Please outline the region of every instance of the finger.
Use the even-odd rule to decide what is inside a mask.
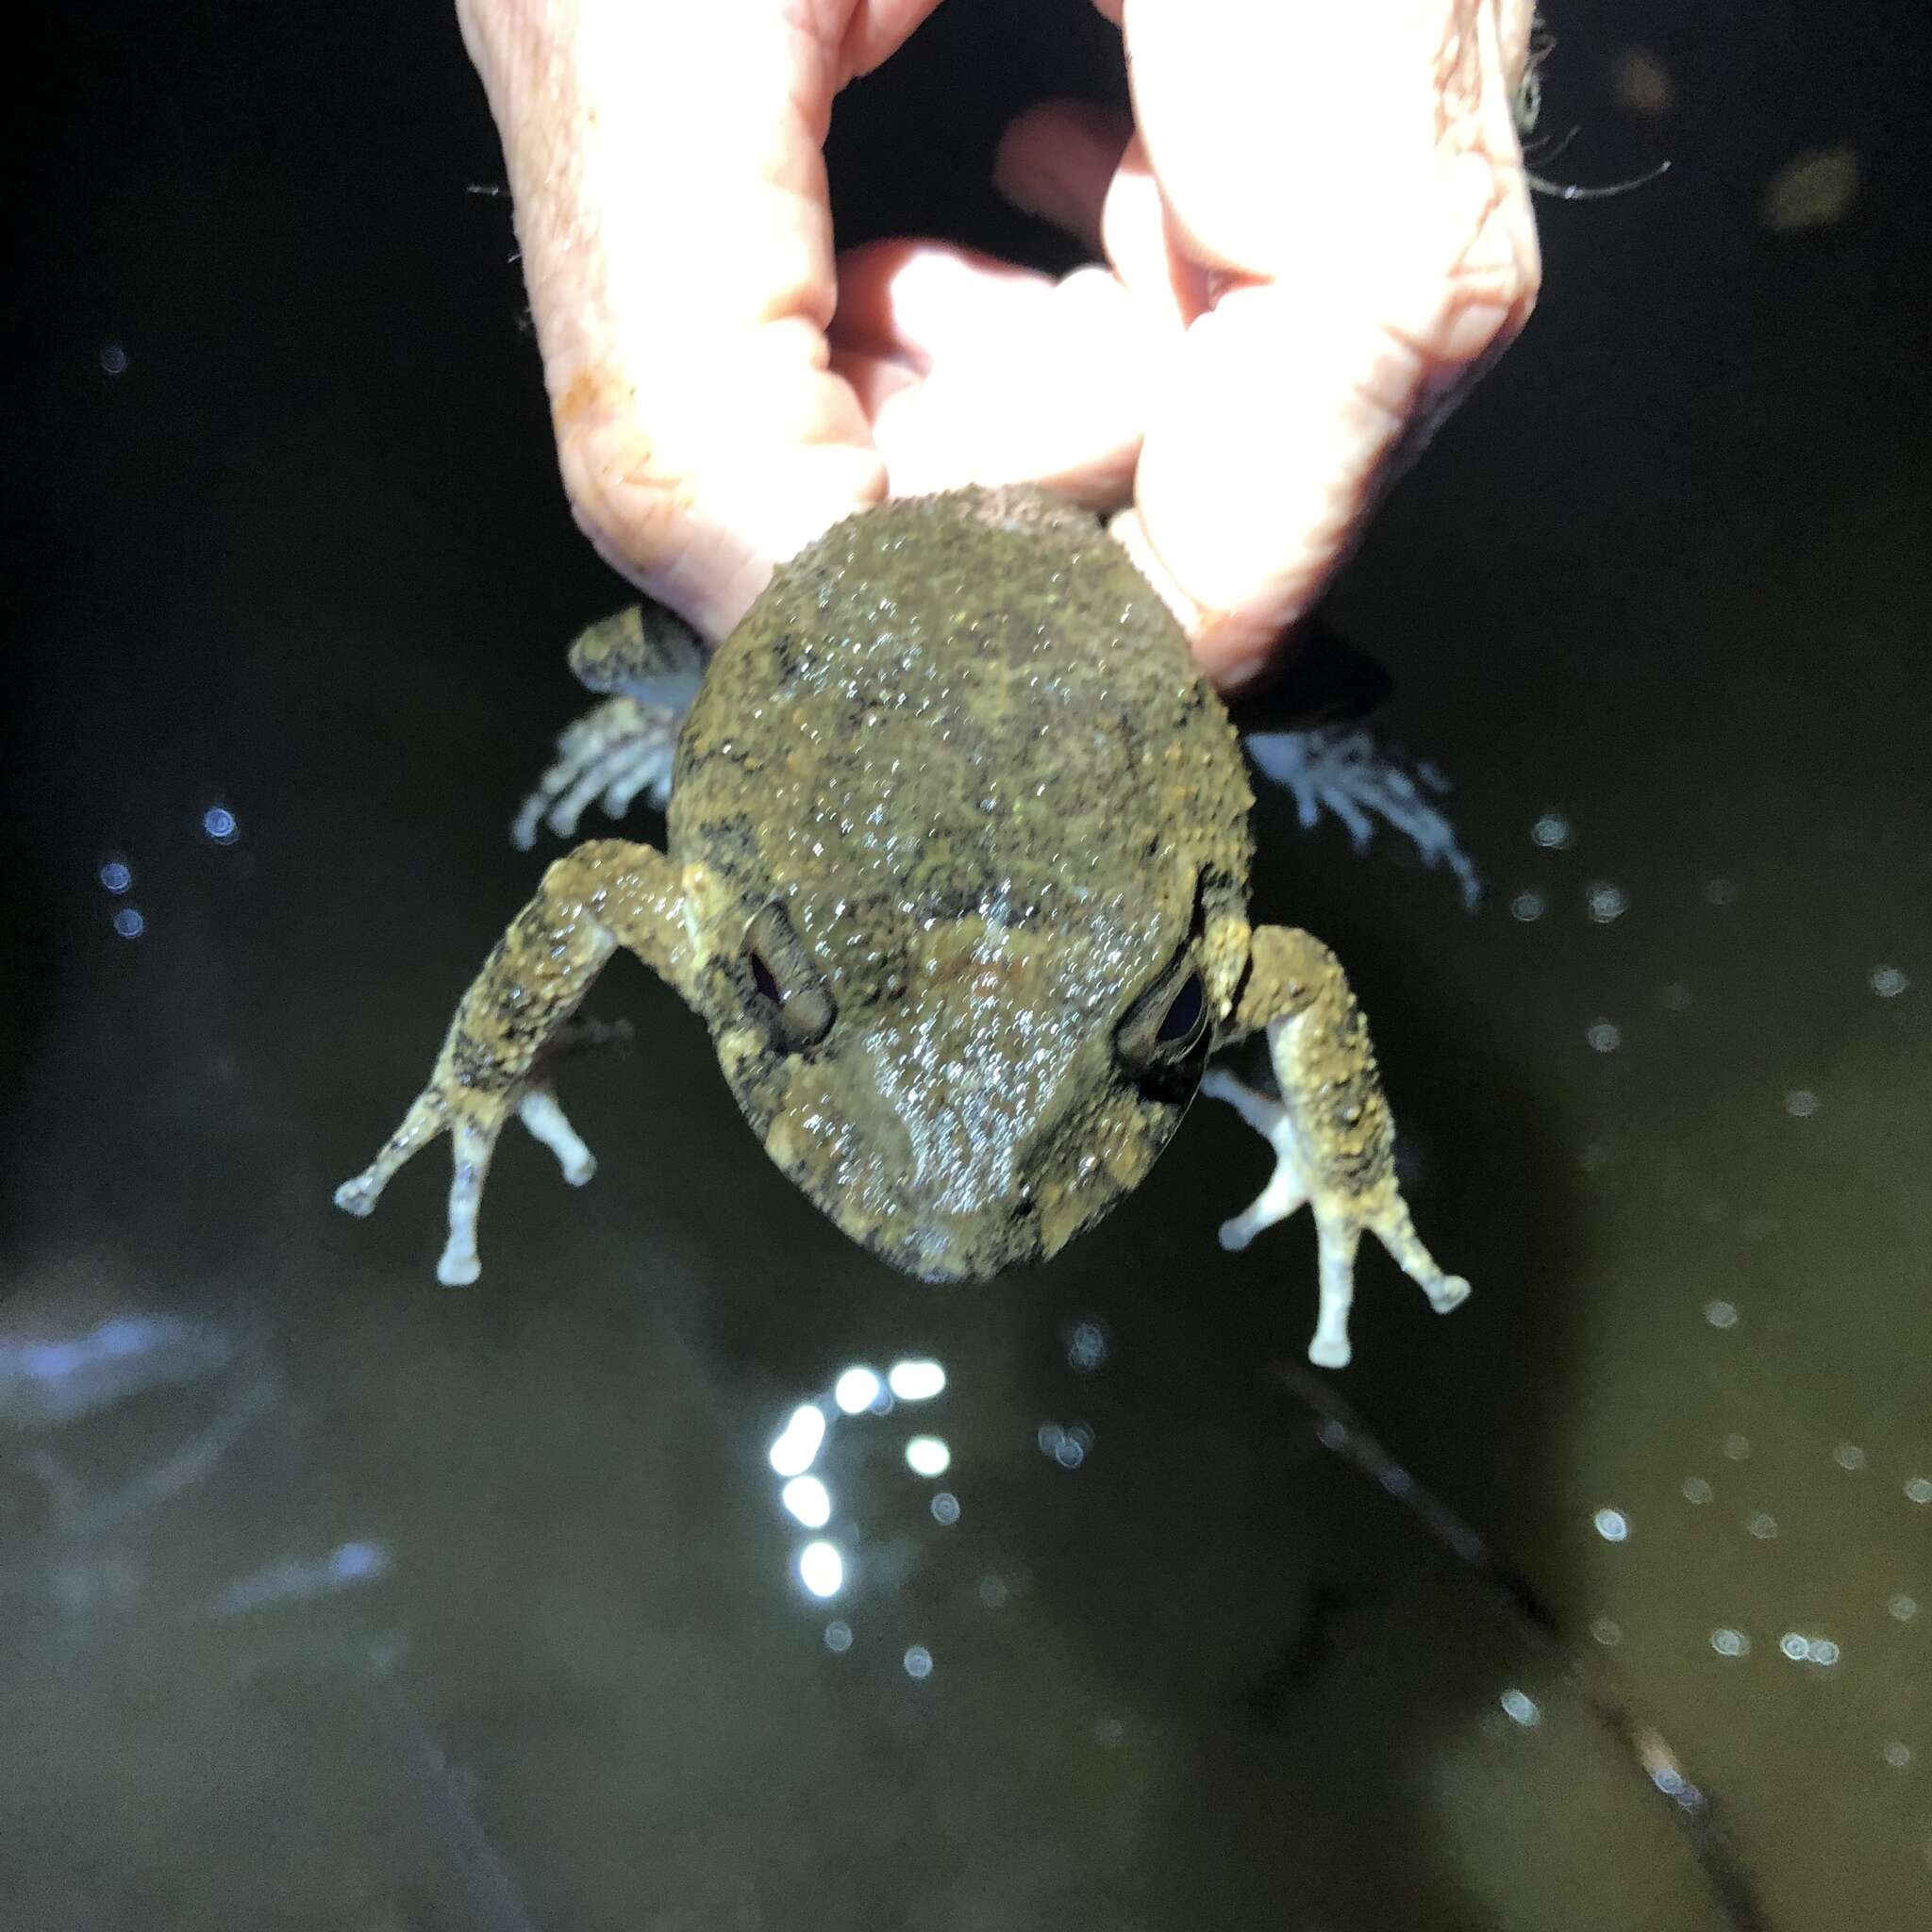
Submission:
[[[1100,269],[1083,269],[1058,280],[953,246],[934,242],[891,242],[856,249],[841,261],[840,308],[833,325],[834,369],[844,375],[869,417],[894,494],[1025,480],[1042,482],[1099,508],[1124,501],[1140,433],[1139,408],[1149,353],[1141,319],[1119,280]]]
[[[1130,117],[1119,110],[1079,101],[1051,101],[1029,108],[1008,124],[996,146],[992,176],[995,189],[1017,207],[1062,229],[1098,255],[1101,248],[1101,216],[1108,192],[1133,132]]]
[[[615,565],[714,637],[729,629],[780,558],[883,491],[884,470],[858,399],[829,367],[824,333],[836,297],[822,143],[836,90],[904,41],[937,0],[745,0],[689,8],[588,0],[533,9],[496,0],[466,0],[459,16],[502,135],[564,481],[580,524]]]
[[[1229,685],[1256,673],[1280,631],[1307,608],[1357,530],[1391,460],[1417,425],[1427,425],[1467,375],[1522,325],[1539,274],[1534,233],[1508,111],[1507,21],[1488,0],[1423,0],[1374,8],[1253,8],[1233,0],[1128,0],[1125,24],[1137,112],[1174,233],[1219,279],[1213,311],[1194,319],[1150,396],[1134,504],[1118,531],[1169,597],[1212,674]]]

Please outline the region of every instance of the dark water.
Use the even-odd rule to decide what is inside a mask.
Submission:
[[[614,596],[560,505],[504,204],[464,191],[502,177],[483,104],[443,16],[178,16],[105,4],[75,11],[22,82],[9,294],[7,1112],[0,1384],[0,1922],[28,1927],[1909,1927],[1932,1921],[1932,1334],[1925,1174],[1932,1087],[1925,36],[1918,10],[1623,8],[1610,25],[1565,23],[1547,116],[1586,128],[1556,172],[1596,180],[1674,157],[1667,181],[1615,202],[1544,207],[1547,292],[1533,329],[1391,500],[1333,600],[1336,625],[1394,672],[1393,731],[1457,778],[1456,817],[1491,888],[1476,918],[1385,837],[1364,859],[1270,800],[1257,904],[1333,941],[1375,1018],[1424,1226],[1478,1296],[1447,1323],[1370,1257],[1347,1375],[1307,1374],[1313,1242],[1302,1223],[1224,1257],[1211,1230],[1261,1178],[1265,1152],[1224,1109],[1202,1109],[1137,1198],[1045,1272],[969,1292],[913,1287],[852,1251],[756,1154],[690,1017],[641,973],[613,970],[597,1007],[637,1020],[634,1056],[573,1073],[573,1112],[605,1165],[581,1196],[522,1143],[499,1162],[477,1288],[434,1285],[441,1174],[424,1161],[365,1226],[327,1206],[418,1077],[458,988],[534,875],[503,826],[575,700],[556,645]],[[954,0],[894,80],[856,91],[834,153],[853,237],[935,220],[997,247],[1043,244],[980,197],[970,158],[1012,106],[1092,78],[1106,37],[1074,7],[1044,20]],[[836,1416],[819,1457],[849,1571],[835,1599],[808,1596],[767,1448],[808,1398]],[[1799,154],[1847,149],[1860,186],[1841,217],[1797,232],[1766,225],[1769,184]],[[836,1412],[836,1375],[936,1359],[945,1390],[880,1415]],[[1618,55],[1644,47],[1672,85],[1661,118],[1617,105]],[[912,1434],[944,1439],[943,1474],[905,1467]]]

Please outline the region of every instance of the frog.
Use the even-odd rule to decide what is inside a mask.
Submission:
[[[369,1166],[336,1191],[337,1205],[363,1217],[407,1160],[446,1133],[454,1154],[439,1280],[459,1286],[479,1277],[478,1210],[494,1149],[512,1118],[553,1153],[567,1183],[587,1183],[597,1164],[559,1103],[555,1073],[588,1025],[576,1010],[602,967],[622,949],[657,973],[707,1024],[724,1079],[767,1157],[848,1237],[894,1269],[927,1281],[984,1280],[1052,1257],[1141,1187],[1197,1093],[1223,1100],[1271,1143],[1274,1169],[1257,1198],[1218,1231],[1231,1250],[1307,1206],[1318,1232],[1318,1314],[1307,1356],[1323,1368],[1346,1365],[1357,1250],[1372,1233],[1441,1313],[1469,1297],[1468,1280],[1441,1270],[1419,1237],[1394,1171],[1395,1130],[1365,1019],[1336,955],[1302,929],[1251,921],[1252,792],[1236,727],[1165,603],[1094,513],[1048,491],[1008,485],[891,499],[845,518],[779,568],[742,621],[710,655],[665,610],[634,607],[581,634],[570,658],[582,682],[604,694],[513,828],[526,841],[547,802],[571,823],[591,789],[664,799],[664,843],[593,837],[552,863],[460,1000],[426,1082]],[[1211,1059],[1258,1034],[1277,1090],[1266,1093]]]

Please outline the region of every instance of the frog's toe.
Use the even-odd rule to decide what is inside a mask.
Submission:
[[[400,1124],[366,1170],[343,1182],[333,1193],[334,1205],[359,1219],[371,1215],[389,1180],[401,1166],[443,1130],[448,1122],[441,1098],[431,1091],[418,1096]]]
[[[1424,1282],[1424,1292],[1432,1307],[1438,1313],[1448,1313],[1467,1300],[1472,1291],[1471,1285],[1467,1279],[1458,1275],[1444,1275],[1434,1286]]]
[[[480,1261],[476,1239],[479,1204],[501,1124],[495,1118],[480,1123],[459,1120],[452,1128],[454,1172],[448,1200],[446,1242],[436,1270],[438,1281],[449,1286],[471,1285],[480,1276]]]
[[[454,1174],[448,1200],[447,1241],[437,1268],[438,1279],[446,1285],[469,1285],[480,1276],[477,1227],[481,1198],[500,1133],[513,1108],[508,1096],[498,1096],[452,1125]],[[532,1136],[555,1155],[566,1182],[579,1187],[593,1176],[597,1161],[571,1124],[548,1083],[528,1083],[515,1093],[513,1111]]]
[[[340,1208],[358,1218],[367,1218],[374,1210],[379,1197],[381,1183],[366,1169],[363,1173],[341,1184],[333,1194],[333,1203]]]
[[[552,1090],[542,1086],[526,1091],[518,1105],[518,1115],[530,1134],[556,1156],[566,1183],[581,1187],[594,1175],[597,1164],[594,1156],[569,1122]]]
[[[452,1234],[438,1263],[436,1272],[439,1282],[446,1286],[469,1286],[479,1280],[481,1271],[480,1258],[474,1246],[474,1238],[467,1247],[461,1244],[457,1236]]]
[[[1310,1341],[1307,1351],[1307,1358],[1314,1366],[1334,1370],[1344,1368],[1352,1361],[1352,1345],[1346,1332],[1337,1336],[1318,1332]]]

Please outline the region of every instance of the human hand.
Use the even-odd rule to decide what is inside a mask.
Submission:
[[[1345,552],[1391,470],[1528,317],[1541,271],[1510,100],[1527,56],[1531,0],[1094,0],[1124,30],[1136,125],[1070,102],[1029,109],[1002,138],[994,178],[1008,197],[1091,242],[1108,262],[1057,279],[933,241],[874,242],[836,261],[822,147],[836,92],[898,49],[938,0],[458,0],[462,29],[502,135],[565,486],[577,519],[606,558],[714,639],[729,632],[779,562],[841,517],[886,495],[1029,478],[1100,508],[1178,615],[1209,675],[1230,688],[1256,675]]]

